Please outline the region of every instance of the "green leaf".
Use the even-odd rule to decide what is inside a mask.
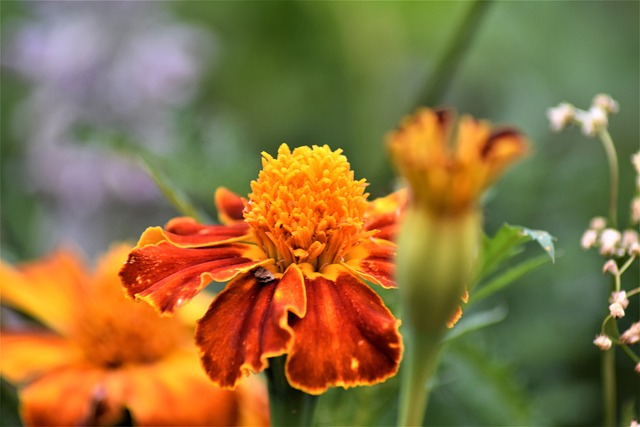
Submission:
[[[5,426],[22,426],[18,411],[19,402],[15,387],[5,380],[4,377],[0,377],[0,425]]]
[[[550,258],[545,255],[538,255],[540,256],[523,261],[515,266],[508,269],[501,273],[485,284],[477,288],[471,293],[469,301],[467,305],[468,306],[488,297],[503,289],[517,280],[526,274],[549,262]]]
[[[555,249],[553,241],[556,239],[545,231],[539,230],[535,230],[529,229],[525,227],[519,227],[522,233],[526,236],[530,237],[530,239],[536,241],[550,257],[552,262],[555,262]]]
[[[508,310],[505,306],[501,305],[488,310],[469,314],[465,313],[462,318],[446,335],[443,340],[443,342],[450,342],[466,334],[500,322],[506,318]]]
[[[528,242],[534,240],[538,242],[553,261],[555,261],[555,250],[553,242],[554,238],[550,234],[545,231],[537,230],[532,230],[525,227],[504,224],[496,233],[493,238],[484,237],[480,260],[480,266],[477,273],[476,283],[493,273],[504,263],[508,260],[521,253],[524,249],[523,245]]]

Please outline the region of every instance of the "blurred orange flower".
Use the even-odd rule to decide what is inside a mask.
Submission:
[[[222,188],[215,193],[222,225],[202,225],[189,218],[174,218],[164,228],[152,227],[145,231],[120,275],[130,296],[146,301],[163,313],[170,313],[213,281],[230,283],[218,294],[197,326],[196,337],[205,370],[217,385],[232,388],[250,371],[259,372],[269,366],[268,358],[287,354],[285,372],[290,385],[309,394],[320,394],[331,386],[369,385],[382,381],[396,373],[402,352],[399,324],[380,298],[363,280],[388,288],[395,287],[393,260],[397,247],[391,240],[397,231],[397,215],[406,198],[403,192],[369,203],[365,192],[366,180],[356,180],[341,150],[332,151],[328,146],[298,147],[292,151],[283,143],[276,158],[263,152],[263,168],[257,180],[251,183],[252,192],[246,200]]]
[[[117,274],[126,258],[131,246],[117,246],[101,259],[94,273],[86,272],[75,253],[67,250],[58,250],[45,259],[13,267],[3,262],[0,266],[0,282],[2,286],[2,304],[19,310],[31,316],[50,329],[35,326],[7,328],[5,323],[0,335],[0,372],[4,377],[18,385],[23,421],[28,425],[111,425],[131,420],[137,425],[268,425],[268,407],[265,388],[258,380],[233,392],[216,388],[202,372],[192,339],[195,320],[190,310],[185,310],[179,318],[159,318],[150,307],[133,303],[124,296]],[[194,300],[191,306],[195,311],[201,302]]]

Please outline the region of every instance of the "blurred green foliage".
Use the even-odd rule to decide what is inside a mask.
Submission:
[[[583,252],[578,242],[591,217],[607,213],[608,170],[599,141],[582,136],[578,129],[552,135],[544,111],[564,100],[586,109],[595,93],[606,92],[620,103],[620,112],[610,119],[610,132],[618,149],[621,166],[620,222],[626,225],[634,175],[628,159],[639,148],[640,86],[640,3],[636,1],[519,2],[497,1],[491,5],[441,104],[492,122],[512,124],[530,138],[535,149],[528,159],[514,167],[497,186],[486,202],[486,231],[492,235],[505,221],[547,231],[556,237],[556,264],[546,264],[511,288],[478,303],[474,310],[509,307],[505,321],[456,340],[447,347],[427,414],[427,425],[599,425],[602,418],[599,367],[600,353],[592,343],[607,308],[608,280],[600,274],[603,261],[595,252]],[[157,149],[160,170],[201,208],[214,217],[213,189],[220,184],[245,195],[260,166],[260,151],[275,153],[278,145],[326,144],[343,148],[358,178],[367,177],[372,198],[385,194],[396,186],[383,144],[385,134],[411,112],[470,3],[463,2],[168,2],[162,4],[179,20],[205,29],[211,38],[213,54],[193,101],[173,115],[179,131],[169,152]],[[23,177],[27,144],[14,130],[17,111],[30,88],[15,72],[1,70],[1,140],[2,256],[13,261],[42,255],[58,243],[47,238],[47,209],[46,196],[35,192]],[[397,382],[397,377],[377,387],[330,391],[321,399],[317,419],[319,425],[391,425],[395,421]],[[109,212],[110,222],[95,224],[96,231],[108,226],[115,238],[137,239],[145,225],[156,225],[176,214],[165,201],[139,212],[140,222],[127,222],[121,208]],[[618,401],[633,402],[638,416],[640,382],[628,358],[618,357]],[[4,2],[2,8],[3,31],[31,15],[28,3]],[[640,273],[637,269],[624,276],[627,289],[640,283]],[[625,321],[638,320],[638,300],[633,299]]]

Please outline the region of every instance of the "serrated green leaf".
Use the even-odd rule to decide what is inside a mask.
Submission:
[[[555,249],[553,241],[556,239],[546,231],[540,230],[534,230],[524,227],[519,227],[522,233],[538,243],[549,256],[554,263],[555,261]]]
[[[533,240],[539,243],[552,260],[555,261],[555,250],[553,242],[554,238],[546,231],[534,230],[525,227],[503,224],[492,238],[485,236],[483,240],[483,245],[475,284],[487,277],[498,269],[508,260],[523,252],[524,248],[524,244]]]

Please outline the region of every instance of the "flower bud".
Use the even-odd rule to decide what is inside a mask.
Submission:
[[[596,337],[596,338],[593,342],[597,347],[604,351],[608,350],[611,348],[612,344],[612,340],[605,335],[601,334]]]
[[[620,337],[621,342],[628,344],[635,344],[640,342],[640,322],[634,322]]]

